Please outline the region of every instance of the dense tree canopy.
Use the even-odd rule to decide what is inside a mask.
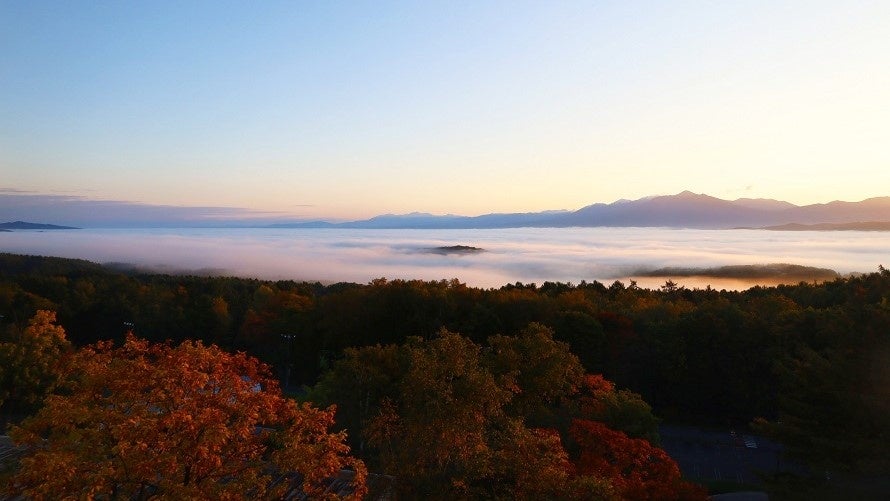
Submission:
[[[79,347],[109,337],[122,341],[128,324],[145,340],[177,342],[194,336],[229,350],[244,350],[271,365],[275,376],[293,386],[312,385],[336,362],[355,365],[356,382],[340,405],[344,425],[359,454],[374,452],[358,430],[379,411],[375,403],[396,392],[401,380],[391,375],[411,367],[402,345],[413,335],[429,341],[443,328],[460,333],[481,348],[480,361],[511,397],[503,409],[507,415],[527,414],[524,425],[558,428],[566,448],[575,453],[565,435],[572,419],[587,419],[577,413],[579,401],[543,394],[535,401],[534,376],[556,369],[541,351],[542,361],[525,358],[531,370],[521,374],[499,368],[490,339],[498,335],[513,339],[499,348],[501,364],[516,358],[516,351],[536,350],[534,336],[523,341],[517,339],[532,322],[552,329],[552,339],[566,343],[586,373],[599,374],[643,398],[631,398],[617,390],[592,410],[596,420],[633,438],[655,439],[644,402],[666,421],[741,428],[760,416],[760,429],[783,441],[789,453],[815,472],[838,468],[853,474],[882,471],[887,447],[887,355],[890,335],[890,274],[887,270],[825,282],[753,288],[745,291],[692,290],[674,282],[654,291],[619,282],[513,284],[496,289],[471,288],[454,279],[430,282],[380,279],[367,284],[315,284],[220,277],[171,276],[105,267],[81,261],[0,254],[0,342],[16,344],[37,310],[56,310],[72,344]],[[5,420],[18,420],[8,404],[0,408]],[[525,393],[517,393],[506,384],[511,381]],[[584,382],[570,382],[583,392]]]
[[[579,361],[546,327],[533,324],[517,336],[493,335],[485,346],[445,329],[430,339],[410,338],[404,344],[351,349],[320,382],[310,397],[338,404],[343,411],[338,420],[353,433],[353,439],[363,439],[369,446],[363,449],[371,464],[398,477],[402,494],[408,498],[467,499],[659,499],[700,499],[704,493],[682,480],[676,464],[646,440],[629,438],[618,430],[579,442],[570,429],[601,419],[648,437],[657,437],[654,417],[639,396],[628,392],[616,392],[613,385],[599,376],[585,376]],[[587,467],[591,454],[601,454],[611,469]],[[564,441],[573,440],[574,455],[567,452]],[[633,474],[626,469],[632,464],[637,465]],[[635,447],[619,453],[628,443]]]

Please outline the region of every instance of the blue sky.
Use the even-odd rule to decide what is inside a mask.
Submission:
[[[301,218],[355,218],[415,211],[464,214],[577,208],[592,203],[690,190],[723,198],[770,197],[802,204],[890,195],[890,2],[773,1],[769,2],[60,2],[0,2],[0,188],[8,197],[46,195],[169,206],[238,208]]]

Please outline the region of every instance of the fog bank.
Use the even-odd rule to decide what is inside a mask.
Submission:
[[[715,275],[714,269],[737,270],[739,266],[784,263],[832,270],[842,274],[873,271],[887,262],[890,234],[863,232],[826,233],[822,232],[775,232],[759,230],[695,230],[648,228],[602,228],[457,230],[229,229],[168,229],[21,231],[0,234],[0,251],[85,259],[101,263],[124,263],[156,271],[331,282],[346,281],[364,283],[376,278],[437,280],[456,278],[472,286],[498,287],[507,283],[557,281],[563,282],[637,280],[640,285],[657,286],[666,277],[688,287],[744,288],[756,284],[773,285],[777,280],[794,283],[806,276],[782,276],[781,269],[769,274],[770,267],[758,267],[755,275]],[[429,249],[468,245],[485,251],[471,253],[430,253]]]

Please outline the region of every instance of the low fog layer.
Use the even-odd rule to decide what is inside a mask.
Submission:
[[[833,270],[841,274],[874,271],[886,261],[890,235],[862,232],[845,232],[842,239],[831,233],[807,232],[780,233],[757,230],[684,230],[637,228],[573,228],[565,229],[430,230],[227,229],[196,229],[21,231],[0,234],[0,252],[81,258],[100,263],[121,263],[156,271],[331,282],[346,281],[364,283],[378,277],[433,280],[456,278],[472,286],[495,287],[514,282],[539,283],[546,281],[580,282],[636,279],[641,285],[656,286],[665,277],[685,286],[743,287],[782,281],[781,269],[773,277],[761,266],[756,276],[729,276],[730,282],[709,276],[683,278],[694,275],[706,275],[719,267],[784,263]],[[460,245],[484,248],[485,253],[429,253],[429,249]],[[800,276],[783,281],[797,282]]]

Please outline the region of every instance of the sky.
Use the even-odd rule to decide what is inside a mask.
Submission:
[[[890,196],[890,1],[770,1],[572,2],[472,1],[106,2],[2,0],[0,8],[0,199],[21,205],[76,200],[111,207],[139,204],[164,210],[205,207],[212,215],[338,220],[412,211],[468,215],[578,208],[594,203],[690,191],[726,199],[763,197],[803,204]]]

